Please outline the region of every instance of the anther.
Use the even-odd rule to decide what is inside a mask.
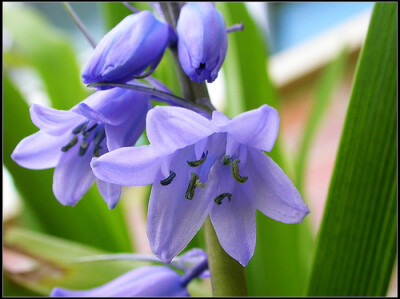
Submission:
[[[71,148],[77,143],[78,139],[76,135],[74,135],[72,139],[68,144],[61,148],[61,151],[66,152]]]
[[[99,157],[100,156],[99,151],[102,147],[99,145],[97,145],[94,150],[93,157]]]
[[[231,157],[230,159],[229,155],[225,155],[221,161],[223,165],[229,165],[231,162]]]
[[[195,189],[197,186],[204,187],[204,184],[201,184],[199,178],[199,177],[196,173],[192,172],[191,174],[191,178],[187,189],[185,194],[185,198],[189,200],[192,200],[194,196]]]
[[[84,141],[86,140],[82,140],[80,144],[79,155],[79,156],[83,156],[86,152],[88,148],[89,144]]]
[[[93,125],[93,126],[86,130],[82,130],[82,135],[85,137],[83,138],[87,138],[90,134],[90,132],[94,130],[98,125],[97,123]]]
[[[222,201],[225,197],[227,197],[229,202],[231,201],[232,194],[228,193],[223,193],[219,195],[214,199],[214,201],[217,205],[221,205]]]
[[[88,123],[88,121],[84,122],[79,125],[73,129],[72,133],[76,135],[77,134],[78,134],[83,130],[84,130]]]
[[[248,178],[249,177],[244,177],[240,176],[239,172],[239,168],[238,163],[239,165],[240,161],[239,159],[235,159],[232,163],[231,166],[231,171],[232,175],[237,182],[242,183],[246,182]]]
[[[187,162],[190,167],[197,167],[204,163],[204,162],[206,159],[208,155],[208,150],[205,154],[204,151],[200,160],[188,161]]]
[[[105,136],[105,132],[104,128],[99,130],[98,130],[95,135],[94,139],[93,143],[94,141],[94,146],[96,147],[102,142],[106,135]]]
[[[176,175],[176,173],[170,170],[170,175],[165,179],[160,181],[160,184],[164,186],[168,185],[172,182]]]

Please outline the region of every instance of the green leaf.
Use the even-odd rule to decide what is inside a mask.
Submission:
[[[266,54],[267,52],[259,31],[254,22],[248,13],[244,3],[226,3],[218,2],[217,7],[224,16],[227,27],[242,22],[244,23],[244,31],[240,31],[228,34],[228,49],[226,58],[223,67],[226,82],[228,83],[227,94],[226,98],[228,98],[227,115],[232,117],[244,111],[255,109],[264,104],[276,107],[278,103],[275,88],[270,80],[266,70]]]
[[[68,109],[81,100],[86,97],[89,93],[81,82],[80,75],[80,71],[74,51],[70,43],[62,31],[57,30],[49,23],[35,10],[26,6],[19,6],[17,7],[6,7],[3,14],[4,18],[4,30],[9,33],[13,42],[11,52],[15,62],[22,61],[27,63],[37,70],[44,83],[45,88],[52,103],[52,106],[58,109]],[[17,82],[22,85],[25,82]]]
[[[132,12],[120,2],[104,2],[106,3],[102,3],[102,9],[105,20],[106,28],[107,30],[111,30],[114,27],[123,19],[127,16],[132,14]],[[139,2],[129,2],[131,5],[140,10],[148,10],[150,9],[150,5],[149,3]]]
[[[18,285],[12,281],[6,276],[8,275],[4,273],[6,271],[3,271],[3,292],[3,296],[23,296],[27,297],[37,296],[41,295],[37,293],[22,287]]]
[[[77,262],[75,258],[104,254],[108,253],[92,247],[45,235],[18,228],[11,228],[6,231],[4,241],[5,254],[12,254],[17,257],[24,267],[13,271],[7,268],[7,263],[4,267],[6,277],[15,283],[40,294],[48,296],[53,288],[57,286],[69,289],[89,289],[103,284],[113,279],[134,268],[149,265],[149,262],[139,261],[106,261],[84,262]]]
[[[373,12],[366,40],[361,54],[344,127],[329,190],[327,202],[320,231],[308,292],[309,296],[385,296],[395,260],[396,250],[396,191],[397,173],[396,169],[397,133],[397,3],[376,3]]]
[[[248,291],[250,296],[297,296],[303,292],[306,284],[306,276],[311,261],[312,245],[312,238],[307,218],[301,224],[291,225],[276,222],[257,211],[257,240],[255,253],[247,268]],[[278,104],[276,91],[266,71],[267,61],[266,50],[259,32],[254,22],[248,13],[243,3],[217,3],[217,7],[223,14],[228,27],[234,24],[244,22],[244,32],[229,33],[228,38],[228,52],[223,67],[226,83],[228,104],[227,111],[229,116],[234,116],[244,111],[257,108],[263,104],[267,104],[276,108]],[[279,138],[273,150],[268,154],[283,168],[284,164],[280,151]]]
[[[314,138],[317,132],[323,118],[326,109],[330,102],[336,87],[342,78],[344,74],[348,54],[348,50],[344,49],[326,68],[321,75],[320,79],[318,80],[312,105],[312,110],[305,127],[304,133],[300,143],[300,150],[297,159],[295,177],[296,175],[296,184],[299,190],[303,190],[304,176],[305,176],[308,154]]]
[[[24,204],[35,217],[35,219],[47,233],[88,244],[112,251],[129,251],[131,247],[126,227],[120,207],[110,211],[103,200],[99,195],[95,185],[90,190],[75,207],[63,206],[57,201],[52,192],[52,176],[53,170],[34,170],[26,169],[16,164],[11,158],[12,151],[21,140],[36,131],[30,119],[28,106],[8,77],[7,70],[3,70],[3,95],[4,123],[3,154],[4,163],[12,176],[15,184],[22,197]]]

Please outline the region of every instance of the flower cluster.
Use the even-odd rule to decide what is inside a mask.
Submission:
[[[285,223],[299,223],[310,211],[290,180],[274,161],[265,154],[273,148],[279,129],[279,116],[276,110],[268,105],[246,112],[231,119],[217,111],[207,116],[182,107],[151,106],[154,94],[144,88],[136,90],[121,88],[132,81],[135,87],[148,86],[135,80],[144,78],[151,84],[150,76],[160,62],[167,47],[174,47],[183,70],[193,82],[214,82],[227,53],[227,30],[223,17],[211,3],[187,3],[182,7],[175,31],[170,25],[159,20],[149,11],[142,11],[125,18],[101,40],[83,70],[82,78],[84,83],[120,83],[119,88],[100,84],[97,91],[66,112],[34,105],[30,109],[32,121],[41,131],[22,139],[11,156],[20,166],[33,169],[55,168],[53,186],[54,195],[64,205],[75,205],[95,181],[101,194],[111,210],[119,200],[122,186],[138,186],[152,184],[148,213],[147,233],[152,250],[159,259],[167,264],[181,252],[200,229],[206,218],[210,217],[223,250],[246,267],[254,252],[256,240],[256,210],[275,220]],[[187,295],[185,285],[180,282],[180,276],[167,267],[150,267],[134,270],[99,288],[87,291],[87,295],[114,294],[114,290],[122,285],[120,294],[145,295],[160,296],[162,292],[155,291],[151,283],[138,283],[143,280],[155,282],[166,294]],[[134,146],[145,128],[150,145]],[[81,295],[83,292],[54,289],[53,295]]]

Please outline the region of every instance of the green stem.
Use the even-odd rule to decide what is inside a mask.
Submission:
[[[209,216],[204,224],[207,247],[209,269],[211,273],[211,281],[214,296],[247,296],[247,288],[244,268],[236,260],[229,256],[221,246],[215,232]],[[177,53],[177,49],[173,47],[172,51],[176,65],[178,70],[180,83],[182,91],[182,97],[191,101],[197,104],[205,105],[211,108],[211,110],[216,110],[211,103],[206,84],[193,82],[189,79],[181,68]],[[161,7],[168,22],[176,29],[176,23],[179,16],[180,9],[185,3],[160,3]]]
[[[205,232],[209,267],[211,274],[211,279],[213,294],[215,296],[247,296],[247,289],[244,268],[236,260],[229,256],[221,246],[219,242],[209,216],[205,223]]]

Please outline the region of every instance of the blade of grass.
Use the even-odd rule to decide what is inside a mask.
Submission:
[[[344,74],[348,54],[348,50],[344,49],[326,68],[323,72],[316,86],[315,96],[313,100],[311,112],[304,130],[303,136],[300,143],[300,151],[299,151],[296,163],[295,179],[296,185],[300,190],[304,190],[304,177],[305,177],[307,161],[310,148],[324,116],[326,108],[328,107],[336,87],[341,80]]]
[[[8,228],[5,233],[4,241],[5,255],[10,254],[17,255],[20,262],[25,262],[26,269],[21,268],[10,272],[9,264],[4,265],[6,277],[13,282],[37,293],[48,296],[53,288],[57,286],[72,289],[89,289],[98,286],[107,282],[126,272],[139,266],[147,266],[149,262],[127,260],[121,261],[74,262],[77,258],[108,253],[103,251],[81,244],[18,228]]]
[[[366,40],[361,54],[333,174],[329,190],[327,202],[319,234],[317,247],[308,290],[308,296],[385,296],[394,264],[396,252],[396,191],[397,173],[396,169],[397,93],[397,3],[376,3],[373,12]]]
[[[18,7],[7,7],[4,12],[4,28],[10,35],[13,42],[11,52],[17,57],[26,62],[37,71],[42,79],[46,90],[54,108],[61,109],[69,109],[75,104],[90,94],[81,82],[80,75],[80,71],[74,50],[65,35],[60,31],[55,29],[35,10],[26,6],[20,6]],[[18,84],[24,84],[24,82],[18,82]]]

